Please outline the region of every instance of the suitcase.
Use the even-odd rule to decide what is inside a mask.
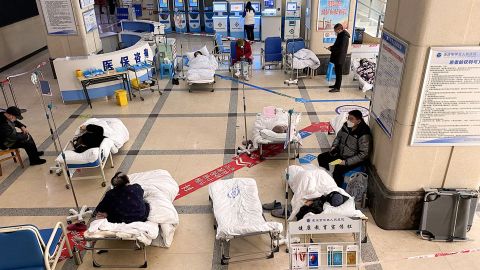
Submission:
[[[425,193],[423,211],[421,219],[419,233],[422,238],[427,240],[442,241],[458,241],[467,240],[466,234],[471,228],[476,209],[479,194],[477,190],[459,189],[425,189]]]

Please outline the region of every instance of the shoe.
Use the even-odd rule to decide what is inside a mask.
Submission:
[[[340,92],[340,89],[334,88],[328,91],[331,93]]]
[[[237,72],[233,75],[238,78],[240,76],[240,72]]]
[[[333,88],[331,89],[335,88],[335,85],[331,85],[329,86],[327,87],[329,88]]]
[[[44,164],[46,163],[46,160],[44,159],[40,159],[32,161],[30,163],[31,167],[32,166]]]
[[[249,76],[245,76],[244,79],[247,81],[249,81]]]
[[[274,201],[270,203],[266,203],[262,205],[262,207],[265,211],[266,210],[270,211],[276,209],[281,209],[282,207],[282,206],[281,202],[277,202],[275,199]]]
[[[272,210],[271,215],[274,217],[281,218],[285,218],[285,210],[283,207],[279,209],[276,209]],[[291,212],[291,207],[289,204],[287,213],[288,217],[287,218],[290,216]]]
[[[37,154],[39,157],[44,155],[44,151],[38,151]]]

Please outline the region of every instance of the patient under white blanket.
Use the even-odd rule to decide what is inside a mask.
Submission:
[[[280,108],[273,108],[273,112],[267,114],[268,109],[273,106],[263,108],[265,112],[258,113],[252,131],[252,140],[254,148],[258,148],[258,144],[280,143],[285,142],[288,134],[285,132],[276,132],[272,129],[283,126],[288,128],[288,112]],[[295,142],[300,142],[301,138],[296,131],[296,127],[300,120],[300,114],[292,114],[292,124],[293,128],[290,139]]]
[[[313,69],[317,69],[320,65],[320,61],[313,51],[306,49],[299,49],[293,56],[293,68],[296,69],[303,69],[308,67]]]
[[[323,206],[323,212],[319,215],[342,215],[350,217],[364,217],[364,214],[360,211],[355,209],[355,202],[353,197],[337,186],[333,178],[326,170],[310,165],[311,166],[306,168],[296,165],[291,165],[289,168],[289,181],[288,183],[294,194],[291,201],[292,207],[292,211],[289,220],[294,220],[296,215],[300,209],[305,203],[305,201],[327,195],[335,191],[349,198],[348,200],[338,207],[333,207],[327,201]]]
[[[214,55],[208,55],[208,56],[200,54],[190,60],[189,61],[189,67],[187,73],[187,80],[193,82],[197,81],[212,80],[214,79],[215,72],[218,68],[218,64],[216,60]]]

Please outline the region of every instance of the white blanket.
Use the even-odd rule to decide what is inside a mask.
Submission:
[[[157,238],[159,231],[159,224],[161,228],[161,235],[164,247],[170,247],[173,241],[174,233],[179,221],[178,213],[173,205],[173,201],[178,193],[180,187],[167,171],[163,170],[153,170],[129,175],[130,182],[140,184],[144,191],[144,200],[150,204],[150,212],[147,222],[135,222],[128,224],[123,223],[119,224],[114,224],[110,223],[104,219],[100,222],[96,221],[92,222],[88,231],[90,236],[107,235],[123,238],[137,239],[146,245],[150,245],[153,239]]]
[[[120,148],[129,140],[129,133],[126,127],[120,119],[114,118],[103,118],[105,119],[90,118],[80,126],[85,125],[92,124],[100,126],[104,129],[104,134],[105,138],[99,148],[92,148],[87,150],[82,153],[77,153],[72,150],[68,150],[64,151],[66,160],[68,164],[82,164],[94,162],[97,160],[102,149],[107,157],[110,152],[113,154],[117,153]],[[60,154],[55,161],[63,163],[63,159]],[[74,135],[77,136],[81,133],[80,127],[78,127]]]
[[[252,139],[254,147],[258,149],[258,144],[266,144],[279,142],[280,143],[286,141],[286,133],[282,133],[278,134],[272,131],[273,128],[278,125],[283,125],[288,126],[288,112],[280,108],[275,108],[275,116],[271,117],[263,115],[263,113],[258,113],[253,127],[252,134]],[[300,114],[292,114],[292,123],[293,129],[290,137],[292,142],[300,142],[301,138],[298,133],[296,128],[300,120]]]
[[[213,55],[206,56],[202,55],[198,55],[198,56],[194,58],[189,61],[189,67],[187,73],[187,80],[191,82],[199,81],[212,80],[214,79],[215,72],[218,68],[218,62]]]
[[[296,69],[303,69],[308,67],[313,69],[317,69],[320,65],[320,61],[313,51],[312,51],[308,49],[302,49],[293,54],[293,68]]]
[[[250,178],[235,178],[226,180],[219,180],[209,185],[209,194],[212,199],[213,203],[214,214],[218,225],[217,230],[216,239],[231,239],[235,236],[238,236],[250,233],[261,232],[275,231],[280,233],[283,229],[282,224],[277,222],[266,222],[263,216],[263,212],[261,202],[259,198],[257,186],[255,180]]]
[[[337,186],[334,180],[327,171],[322,168],[315,167],[306,169],[303,167],[297,165],[293,165],[289,167],[290,180],[289,178],[289,185],[294,193],[291,201],[292,207],[292,211],[289,220],[294,220],[297,213],[304,204],[306,200],[320,197],[336,191],[349,198],[345,203],[338,207],[332,207],[328,202],[324,204],[324,209],[321,215],[333,214],[338,215],[342,215],[350,217],[365,217],[361,211],[355,209],[355,204],[354,199],[342,189]]]

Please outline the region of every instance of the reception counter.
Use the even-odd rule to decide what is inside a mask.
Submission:
[[[87,100],[81,84],[76,76],[76,70],[100,69],[104,71],[113,70],[118,67],[135,64],[147,60],[152,61],[154,55],[148,42],[141,40],[131,46],[124,49],[104,54],[93,55],[82,57],[74,57],[58,58],[53,61],[54,66],[57,76],[61,95],[63,102]],[[88,89],[88,93],[91,99],[101,98],[113,95],[115,90],[124,89],[122,81],[113,81],[92,86]],[[148,78],[147,77],[146,71],[138,71],[141,80]]]

